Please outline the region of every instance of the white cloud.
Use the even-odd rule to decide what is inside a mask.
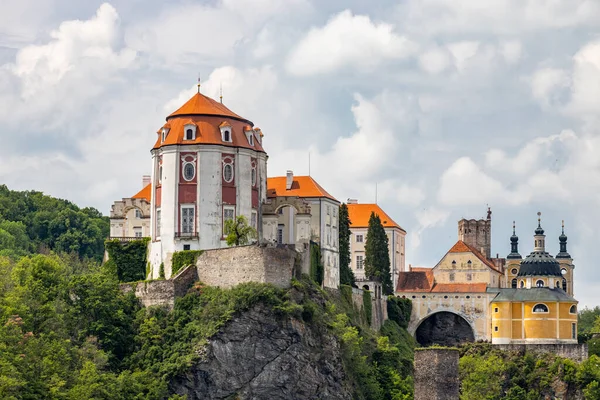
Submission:
[[[586,44],[574,55],[574,65],[572,81],[572,95],[571,102],[568,107],[569,112],[583,116],[595,115],[596,116],[600,115],[600,104],[598,101],[598,95],[600,92],[600,40]]]
[[[420,67],[425,71],[431,74],[436,74],[440,73],[446,69],[450,64],[450,58],[448,53],[445,49],[439,48],[435,48],[422,53],[418,58]]]
[[[531,79],[532,96],[543,105],[541,106],[549,107],[559,105],[565,101],[565,92],[568,88],[570,84],[570,80],[566,71],[559,69],[546,67],[538,70],[534,73]]]
[[[421,242],[421,236],[426,229],[432,228],[443,224],[447,220],[450,215],[449,211],[434,207],[416,211],[416,216],[418,225],[409,235],[411,249],[414,250],[420,246]]]
[[[345,67],[352,67],[359,70],[373,69],[387,59],[401,59],[412,55],[416,46],[406,38],[395,33],[393,26],[387,23],[373,23],[369,17],[364,15],[353,15],[350,10],[346,10],[331,18],[326,25],[320,28],[313,27],[292,51],[287,60],[287,70],[294,75],[311,75],[334,72]]]
[[[411,186],[407,184],[403,183],[397,189],[397,193],[396,200],[399,204],[411,206],[417,206],[425,200],[426,196],[423,190],[416,186]]]
[[[503,41],[500,45],[500,52],[508,64],[516,64],[520,60],[522,56],[523,50],[521,42],[514,40],[510,40],[508,41]]]
[[[464,70],[467,63],[471,58],[475,56],[479,47],[480,43],[476,41],[462,41],[460,42],[451,43],[447,46],[454,59],[455,67],[460,71]]]

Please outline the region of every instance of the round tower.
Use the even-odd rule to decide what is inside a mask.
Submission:
[[[201,94],[199,85],[198,92],[178,109],[166,117],[166,123],[158,130],[156,143],[152,149],[151,244],[150,248],[151,278],[159,277],[159,267],[163,262],[166,279],[171,276],[171,257],[175,251],[210,249],[225,247],[224,221],[242,215],[261,233],[261,204],[266,198],[267,156],[262,144],[263,134],[251,121],[236,114],[221,103]]]

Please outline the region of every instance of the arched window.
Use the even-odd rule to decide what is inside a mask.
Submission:
[[[511,287],[513,288],[517,288],[517,279],[513,279],[511,283]]]
[[[534,306],[532,310],[533,313],[547,313],[549,312],[548,308],[545,304],[539,303]]]
[[[570,311],[568,311],[572,314],[576,314],[577,313],[577,309],[576,305],[573,305],[570,307]]]
[[[522,279],[520,282],[520,288],[524,288],[525,284],[525,283]]]
[[[567,289],[567,283],[566,279],[563,279],[562,284],[562,288],[566,293]]]
[[[185,163],[184,166],[183,172],[183,176],[186,181],[190,181],[194,179],[195,175],[195,167],[193,163]]]
[[[560,281],[556,281],[556,285],[555,286],[556,288],[560,288]]]
[[[229,183],[232,182],[233,178],[233,168],[232,164],[228,163],[229,164],[225,164],[223,168],[223,177],[225,181]]]
[[[257,174],[256,165],[253,165],[251,171],[251,183],[252,187],[255,187],[257,182]]]
[[[542,280],[537,280],[536,282],[536,286],[539,287],[544,287],[544,281]]]
[[[225,130],[224,133],[224,141],[229,142],[230,140],[230,132],[229,130]]]

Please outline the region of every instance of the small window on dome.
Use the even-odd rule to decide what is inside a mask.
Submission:
[[[187,129],[186,132],[186,140],[191,140],[195,139],[193,137],[193,130],[191,129]]]
[[[544,287],[544,281],[542,280],[537,280],[536,282],[536,286],[539,287]]]
[[[223,141],[228,142],[232,141],[231,140],[230,131],[227,129],[223,131]]]
[[[249,142],[250,146],[254,146],[254,137],[252,133],[250,133],[248,137]]]
[[[548,313],[549,311],[548,307],[544,304],[540,303],[534,306],[532,310],[533,313]]]

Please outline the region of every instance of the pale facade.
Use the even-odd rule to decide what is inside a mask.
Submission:
[[[151,209],[149,196],[150,192],[150,176],[143,176],[142,190],[130,198],[124,198],[119,201],[115,201],[110,210],[110,239],[132,240],[150,236],[150,231]]]
[[[390,261],[390,272],[392,276],[392,282],[396,282],[400,272],[405,270],[405,242],[406,232],[376,204],[359,204],[357,200],[349,199],[347,204],[350,221],[350,228],[351,232],[350,243],[351,261],[350,266],[357,280],[367,280],[364,271],[364,267],[365,247],[368,229],[368,223],[371,213],[379,215],[386,234],[388,238],[388,245]]]

